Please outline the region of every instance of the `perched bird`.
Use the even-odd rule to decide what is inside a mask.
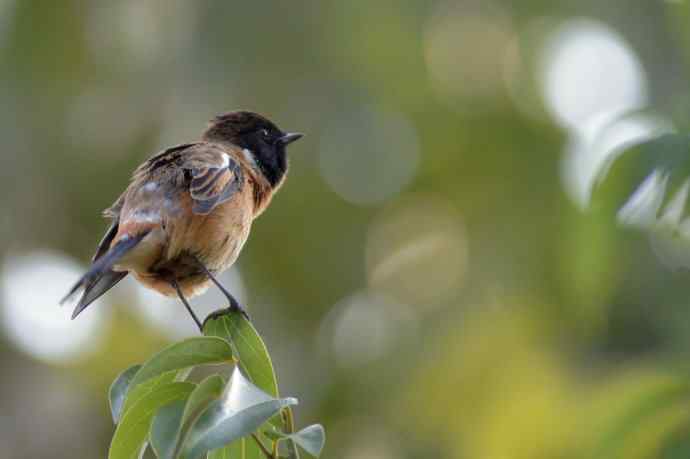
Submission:
[[[136,169],[129,185],[121,196],[103,213],[113,221],[98,246],[89,269],[63,299],[62,304],[83,288],[83,293],[72,315],[73,319],[90,304],[130,273],[145,286],[168,296],[178,296],[200,329],[203,325],[189,305],[187,299],[204,292],[212,281],[227,297],[231,308],[244,312],[243,308],[216,279],[215,275],[230,267],[236,260],[249,234],[252,222],[264,211],[285,179],[288,166],[286,146],[302,137],[300,133],[285,133],[262,115],[246,111],[237,111],[218,116],[212,120],[199,141],[169,148],[153,156]]]

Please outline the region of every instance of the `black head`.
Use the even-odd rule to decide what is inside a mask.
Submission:
[[[273,123],[261,115],[246,111],[237,111],[220,115],[213,119],[201,138],[205,140],[231,144],[247,150],[253,161],[272,186],[279,185],[287,170],[286,146],[290,143],[301,138],[303,134],[293,133],[284,133]]]

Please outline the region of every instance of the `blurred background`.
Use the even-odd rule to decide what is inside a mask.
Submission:
[[[671,241],[629,224],[649,204],[664,201],[663,176],[647,161],[649,175],[623,207],[606,213],[588,210],[601,180],[620,192],[628,174],[608,177],[612,158],[621,157],[627,146],[663,133],[690,133],[690,1],[542,0],[207,2],[110,0],[48,2],[0,0],[0,440],[4,458],[104,458],[113,429],[107,406],[106,389],[120,370],[144,360],[167,343],[197,333],[181,305],[124,281],[73,322],[57,302],[85,268],[106,224],[99,213],[117,198],[137,164],[166,146],[197,139],[210,117],[239,107],[265,113],[283,128],[308,134],[291,149],[291,171],[285,185],[255,227],[237,265],[222,279],[245,304],[273,354],[282,393],[299,397],[297,424],[324,423],[328,436],[324,457],[350,459],[437,458],[479,459],[690,458],[690,255],[683,243],[687,186],[682,185],[669,218],[682,229]],[[193,303],[204,314],[225,304],[213,290]]]

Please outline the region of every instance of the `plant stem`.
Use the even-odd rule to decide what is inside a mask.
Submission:
[[[289,434],[294,433],[294,420],[292,411],[290,407],[286,407],[281,413],[283,420],[285,428],[285,432]],[[288,458],[292,459],[296,459],[299,457],[297,452],[296,447],[293,441],[289,440],[287,443],[288,451]]]
[[[252,436],[264,454],[268,459],[275,459],[275,457],[265,446],[259,438],[255,433],[251,433]]]
[[[288,407],[285,411],[288,425],[288,432],[286,433],[294,433],[294,422],[292,410]]]

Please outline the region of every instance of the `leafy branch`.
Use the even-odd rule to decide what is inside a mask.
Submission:
[[[190,338],[172,345],[152,357],[144,364],[131,367],[121,373],[111,386],[109,396],[112,415],[116,428],[109,450],[109,459],[126,459],[141,458],[148,447],[161,459],[260,459],[299,458],[299,450],[311,457],[318,457],[326,440],[322,425],[313,425],[294,433],[292,407],[298,403],[296,398],[279,398],[277,379],[265,344],[251,323],[240,313],[224,310],[211,315],[204,324],[204,336]],[[186,380],[193,368],[208,364],[216,365],[214,373],[197,384]],[[227,382],[220,372],[228,365],[235,366]]]

